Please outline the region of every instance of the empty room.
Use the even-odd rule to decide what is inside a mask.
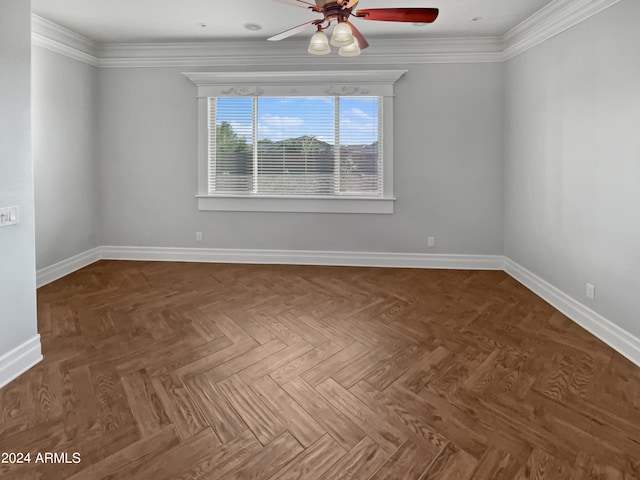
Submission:
[[[640,2],[636,0],[133,0],[0,0],[0,478],[10,480],[204,479],[235,480],[640,480]]]

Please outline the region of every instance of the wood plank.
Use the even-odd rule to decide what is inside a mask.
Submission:
[[[359,400],[356,397],[333,380],[330,379],[317,386],[317,390],[337,409],[350,418],[372,439],[378,443],[387,453],[391,454],[397,450],[402,444],[406,440],[406,436],[388,423],[377,416],[375,412]]]
[[[309,447],[325,433],[324,429],[275,382],[270,377],[266,376],[253,383],[252,388],[260,397],[265,404],[276,416],[280,421],[293,435],[304,448]]]
[[[213,381],[218,382],[237,373],[242,371],[260,361],[286,348],[288,346],[279,340],[274,340],[263,345],[260,345],[214,368],[207,371],[207,374]]]
[[[346,454],[345,450],[340,447],[330,435],[323,435],[320,439],[299,455],[269,480],[320,480],[325,478],[325,472],[341,458]]]
[[[198,356],[197,358],[191,359],[187,362],[180,360],[178,365],[164,365],[161,371],[168,369],[179,376],[186,376],[201,373],[214,368],[238,356],[250,351],[259,345],[253,338],[245,338],[239,342],[235,343],[228,347],[214,353],[209,354],[203,357]],[[150,372],[152,375],[154,372]]]
[[[173,427],[169,426],[160,429],[156,432],[152,433],[148,437],[133,443],[100,461],[88,467],[81,470],[67,479],[69,480],[79,480],[92,478],[99,479],[108,478],[120,471],[137,466],[156,457],[161,455],[168,450],[178,445],[179,439]]]
[[[112,475],[108,480],[125,480],[142,479],[165,480],[174,480],[184,471],[186,466],[191,466],[199,463],[210,456],[212,451],[220,446],[219,442],[212,429],[206,428],[190,438],[165,451],[160,455],[151,457],[142,462],[138,462],[129,469],[125,464],[124,468]]]
[[[378,444],[369,438],[367,436],[345,455],[327,471],[323,477],[323,480],[364,480],[369,479],[386,460],[388,456]]]
[[[409,441],[403,444],[380,468],[371,478],[371,480],[403,479],[404,480],[419,480],[432,462],[435,456]]]
[[[365,436],[362,430],[346,416],[344,415],[322,396],[299,377],[283,385],[283,389],[317,421],[323,429],[330,433],[333,438],[340,444],[343,449],[350,450],[356,446]]]
[[[471,478],[477,466],[478,461],[473,456],[449,443],[434,460],[422,478],[425,480],[447,480],[451,479],[462,480],[467,480]]]
[[[236,376],[232,376],[218,384],[223,393],[229,402],[235,409],[263,445],[266,445],[284,432],[285,428],[273,413],[268,409],[254,392]]]
[[[479,457],[485,452],[488,440],[484,433],[485,429],[477,420],[461,411],[447,401],[434,404],[408,390],[393,385],[383,393],[413,414],[419,417],[441,435],[472,454]]]
[[[454,354],[445,348],[440,346],[434,350],[423,356],[420,361],[401,376],[395,383],[401,385],[405,388],[415,393],[419,393],[433,378],[437,377],[454,358]]]
[[[286,313],[284,313],[278,316],[279,322],[307,342],[317,347],[330,340],[328,337],[324,335],[311,324],[311,322],[303,323],[299,315],[293,315]]]
[[[167,346],[160,351],[155,345],[146,351],[135,355],[131,360],[125,362],[118,360],[118,371],[123,375],[133,371],[136,371],[144,368],[150,376],[173,373],[173,371],[182,367],[190,364],[204,357],[211,356],[217,352],[224,351],[228,352],[234,349],[226,349],[233,346],[233,343],[226,337],[219,337],[207,343],[198,343],[196,345],[193,341],[177,343],[174,339],[169,339],[157,343],[164,346],[166,341]]]
[[[266,314],[262,314],[256,319],[264,326],[283,342],[290,345],[303,341],[303,338],[292,331],[282,323],[276,317]]]
[[[245,432],[248,428],[244,422],[227,401],[214,381],[205,373],[187,377],[184,381],[185,385],[188,389],[197,405],[205,418],[223,444],[228,443]]]
[[[567,465],[563,465],[546,452],[538,449],[534,449],[527,462],[520,470],[514,480],[536,480],[540,479],[551,480],[559,480],[571,478],[573,471]]]
[[[233,321],[245,331],[261,345],[274,340],[277,338],[271,331],[258,321],[257,321],[245,312],[238,312],[238,314],[232,316]]]
[[[473,480],[512,480],[519,471],[523,462],[514,457],[508,453],[495,448],[489,448],[485,454],[481,458],[477,468],[472,477]]]
[[[28,371],[30,392],[28,398],[32,401],[29,409],[32,413],[29,419],[29,425],[34,426],[58,418],[62,415],[62,384],[59,364],[53,364],[51,365],[41,364]]]
[[[171,480],[189,480],[203,478],[210,480],[215,480],[236,469],[243,465],[248,459],[253,457],[262,450],[262,445],[248,429],[229,442],[211,450],[209,454],[193,465],[186,465],[186,469]]]
[[[259,361],[239,372],[238,377],[246,383],[251,383],[259,378],[269,374],[273,371],[282,366],[287,364],[313,349],[314,346],[304,341],[301,341],[285,348]]]
[[[141,370],[125,376],[121,378],[122,384],[130,407],[141,435],[145,437],[155,434],[171,423],[168,417],[157,393],[152,384],[150,379],[145,370]]]
[[[133,425],[134,421],[132,411],[126,400],[126,396],[118,375],[115,371],[104,371],[96,367],[93,367],[89,369],[91,376],[93,389],[95,396],[100,421],[103,431],[115,430],[126,425]]]
[[[424,451],[429,453],[432,457],[439,453],[448,440],[419,415],[405,408],[403,404],[386,395],[384,392],[380,392],[363,380],[349,390],[352,394],[374,411],[380,418],[385,420],[407,436],[413,442],[419,444]]]
[[[97,401],[92,386],[91,376],[88,367],[82,366],[69,371],[62,371],[63,379],[63,387],[62,398],[64,414],[65,434],[71,439],[77,436],[90,435],[90,431],[96,431],[99,427],[99,418]]]
[[[248,334],[227,316],[219,312],[217,312],[215,316],[210,317],[220,331],[234,343],[239,343],[246,339],[252,338]]]
[[[180,379],[174,375],[160,375],[152,379],[152,385],[167,414],[181,439],[185,440],[206,429],[208,425],[193,400],[188,391]]]
[[[286,383],[301,374],[310,369],[324,360],[332,356],[343,348],[335,343],[329,341],[324,343],[318,347],[276,369],[269,374],[277,383],[282,384]]]
[[[304,450],[301,445],[287,431],[266,446],[255,455],[245,462],[237,469],[222,477],[223,480],[234,480],[238,479],[249,480],[257,480],[269,478]]]
[[[334,373],[331,377],[345,388],[349,388],[366,376],[380,365],[386,362],[396,351],[391,349],[380,348],[373,351],[368,352],[356,359],[348,365]]]
[[[388,361],[378,367],[366,377],[366,381],[379,390],[382,391],[394,382],[403,374],[404,374],[415,361],[415,357],[419,354],[420,347],[417,345],[412,345],[398,352]]]
[[[208,316],[198,309],[193,310],[182,313],[186,319],[190,320],[195,330],[207,343],[214,341],[219,338],[222,337],[226,338],[220,329],[216,326],[215,322],[208,317]]]
[[[354,343],[326,360],[317,365],[300,376],[309,384],[314,387],[326,380],[341,369],[347,366],[359,357],[367,353],[369,348],[359,343]]]

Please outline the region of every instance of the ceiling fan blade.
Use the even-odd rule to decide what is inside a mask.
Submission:
[[[279,41],[294,35],[310,27],[315,25],[317,21],[315,20],[300,25],[282,32],[271,37],[266,40],[273,41]]]
[[[436,8],[379,8],[377,9],[370,9],[358,10],[354,15],[365,20],[387,21],[394,22],[430,23],[436,20],[440,11]]]
[[[301,0],[274,0],[282,3],[297,6],[299,7],[312,9],[314,11],[318,12],[322,12],[323,8],[311,3]]]
[[[360,49],[362,50],[368,47],[370,45],[369,44],[365,38],[359,30],[352,24],[354,23],[349,22],[349,25],[351,29],[352,33],[358,43]]]

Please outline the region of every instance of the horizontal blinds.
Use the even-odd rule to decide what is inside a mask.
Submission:
[[[243,98],[209,98],[209,184],[211,193],[236,193],[240,194],[318,196],[353,195],[378,196],[382,194],[382,182],[379,105],[379,97],[271,97]]]
[[[253,186],[253,102],[252,98],[209,98],[209,179],[210,191],[231,193],[248,194],[252,192]]]
[[[381,194],[382,190],[381,137],[379,130],[379,97],[340,97],[339,123],[340,141],[340,192],[344,194],[351,194],[372,193]]]
[[[335,97],[285,97],[283,98],[258,98],[257,128],[259,137],[257,157],[258,161],[257,194],[319,195],[333,195],[337,187],[337,182],[334,147],[335,137]]]

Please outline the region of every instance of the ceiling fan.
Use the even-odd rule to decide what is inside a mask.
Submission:
[[[280,2],[308,9],[322,15],[322,17],[287,30],[269,38],[268,41],[277,41],[287,38],[312,27],[316,27],[316,32],[312,37],[308,52],[317,55],[325,55],[331,52],[329,44],[340,48],[339,52],[341,56],[358,56],[361,50],[369,46],[368,42],[357,28],[350,21],[351,17],[367,20],[397,22],[432,23],[438,16],[439,12],[438,8],[382,8],[354,10],[360,0],[315,0],[315,4],[302,0],[275,0]],[[324,32],[334,23],[336,24],[329,42]]]

